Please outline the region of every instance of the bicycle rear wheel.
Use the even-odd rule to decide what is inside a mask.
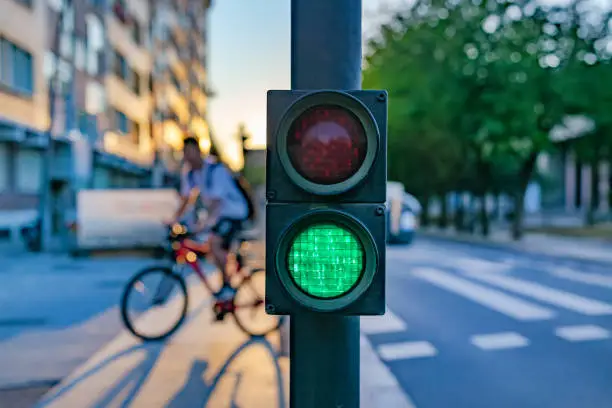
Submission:
[[[252,336],[264,336],[280,328],[282,321],[281,316],[270,316],[265,311],[265,269],[259,268],[253,270],[249,276],[245,277],[243,281],[237,289],[236,295],[234,301],[234,318],[239,328],[244,332]]]
[[[163,340],[173,334],[181,325],[186,317],[188,306],[188,292],[183,278],[179,275],[173,273],[171,269],[166,267],[149,267],[138,273],[128,282],[121,299],[121,315],[126,328],[135,336],[142,340],[149,341]],[[146,305],[154,307],[149,310],[144,309]],[[133,301],[136,305],[136,310],[132,310]]]

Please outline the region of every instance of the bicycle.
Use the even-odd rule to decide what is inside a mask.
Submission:
[[[282,319],[265,314],[263,297],[255,288],[255,278],[265,278],[265,268],[247,268],[241,249],[249,241],[244,238],[237,240],[237,249],[230,251],[234,256],[235,270],[230,275],[231,298],[220,299],[222,284],[217,288],[213,287],[211,280],[200,266],[199,260],[206,258],[209,249],[193,240],[193,236],[184,225],[176,224],[169,227],[166,244],[163,248],[166,257],[171,259],[171,266],[157,265],[143,269],[128,282],[121,298],[121,317],[127,329],[136,337],[145,341],[164,340],[176,332],[181,326],[187,315],[189,300],[188,286],[184,277],[180,272],[181,267],[187,267],[194,272],[213,298],[213,311],[217,321],[223,321],[228,314],[232,315],[239,328],[249,336],[264,336],[280,328]],[[152,286],[152,305],[156,307],[178,304],[177,314],[168,327],[157,334],[146,334],[143,330],[136,327],[136,323],[144,319],[151,325],[156,326],[160,325],[160,319],[149,318],[150,314],[140,319],[133,319],[129,313],[129,300],[135,292],[143,292],[147,289],[144,282],[145,278],[155,277],[156,275],[160,278],[157,285]],[[263,330],[255,330],[249,327],[245,318],[239,316],[238,312],[249,308],[254,315],[260,309],[272,323],[266,325]],[[256,296],[252,302],[236,301],[249,290]],[[173,287],[178,288],[173,297]]]

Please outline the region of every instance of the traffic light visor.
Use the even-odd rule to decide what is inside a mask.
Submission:
[[[363,274],[365,253],[364,248],[358,237],[350,230],[340,225],[327,222],[320,222],[308,226],[296,235],[289,247],[287,265],[289,274],[295,283],[301,290],[314,297],[325,298],[332,298],[343,295],[353,289]]]

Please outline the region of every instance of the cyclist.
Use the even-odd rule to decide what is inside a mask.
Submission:
[[[204,158],[200,149],[198,140],[192,137],[187,137],[184,141],[183,153],[185,162],[188,168],[183,172],[180,191],[182,199],[181,204],[175,216],[175,220],[180,219],[188,208],[193,204],[197,195],[207,209],[208,215],[204,222],[199,221],[193,231],[197,234],[207,230],[211,232],[208,242],[213,260],[222,273],[224,283],[220,297],[230,296],[232,291],[226,271],[228,253],[231,245],[242,228],[249,215],[248,201],[237,186],[233,177],[228,168],[220,163],[216,163],[216,159],[210,156]]]

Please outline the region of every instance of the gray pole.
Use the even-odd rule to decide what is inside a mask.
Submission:
[[[58,17],[58,24],[54,31],[54,36],[52,42],[52,49],[56,54],[56,60],[55,69],[49,81],[48,97],[49,99],[49,125],[45,137],[48,143],[44,153],[42,165],[42,176],[39,201],[39,213],[40,229],[38,239],[39,250],[43,251],[47,246],[47,235],[50,235],[51,221],[48,212],[51,201],[51,193],[50,184],[52,176],[51,171],[53,165],[54,147],[52,132],[56,114],[55,107],[57,96],[55,87],[59,84],[59,48],[60,36],[64,29],[65,25],[65,17],[66,11],[71,5],[71,0],[66,0],[62,2]],[[59,91],[63,96],[63,90]]]
[[[349,317],[309,313],[301,313],[290,317],[290,408],[359,408],[359,377],[360,363],[359,316]],[[362,0],[292,0],[291,19],[291,87],[295,90],[333,89],[338,90],[355,90],[361,88],[361,33]]]

